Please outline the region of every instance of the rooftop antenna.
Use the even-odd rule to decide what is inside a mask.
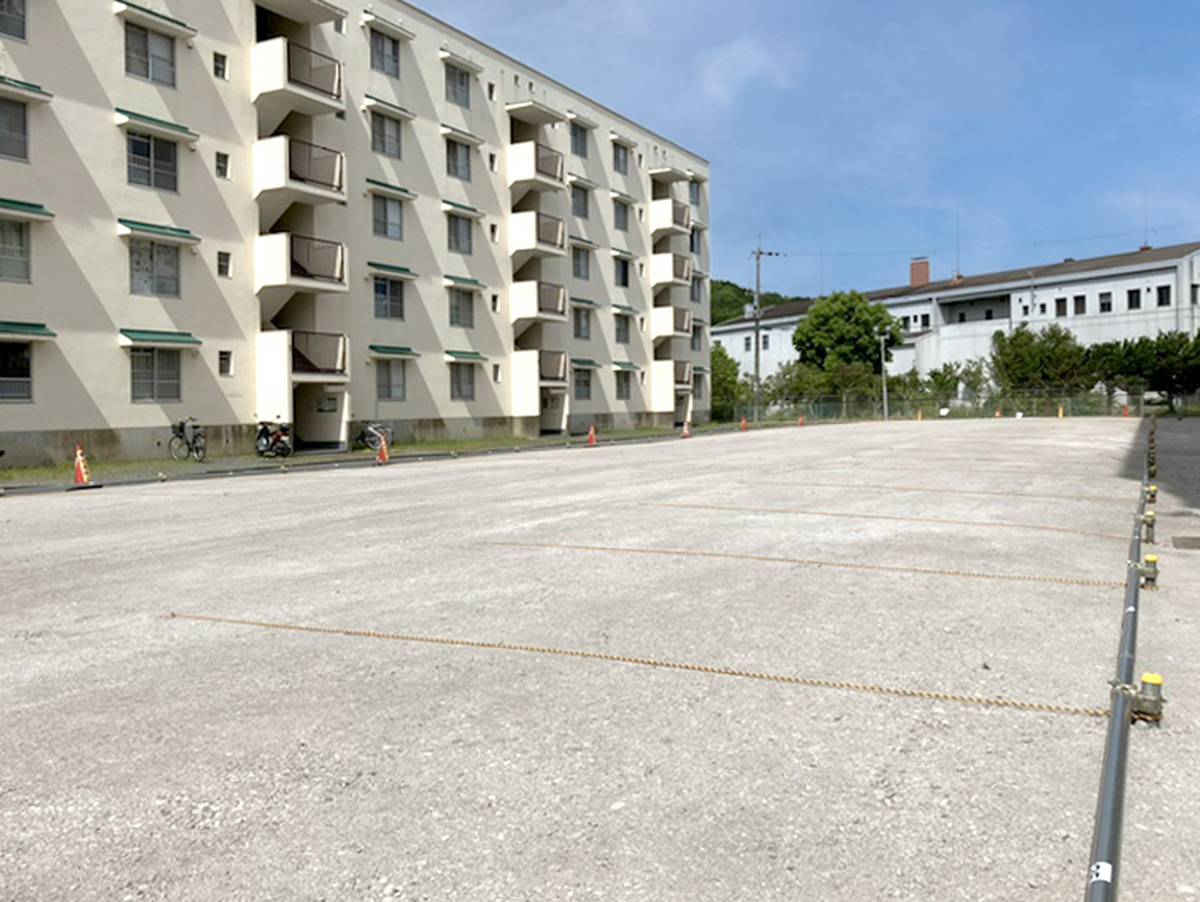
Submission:
[[[955,279],[961,278],[960,257],[960,215],[959,210],[956,206],[956,218],[955,222],[956,234],[955,238],[956,242]]]
[[[1141,250],[1150,250],[1148,238],[1148,192],[1144,185],[1143,192],[1143,240]]]

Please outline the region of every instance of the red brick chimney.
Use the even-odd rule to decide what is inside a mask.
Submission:
[[[910,263],[910,287],[919,287],[930,283],[930,265],[928,257],[918,257],[912,259]]]

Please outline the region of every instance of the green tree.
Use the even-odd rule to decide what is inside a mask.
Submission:
[[[950,401],[957,397],[960,375],[960,368],[958,364],[950,362],[937,369],[930,371],[927,378],[928,393],[938,407],[943,407],[948,405]]]
[[[1104,388],[1106,399],[1106,410],[1111,411],[1115,393],[1121,386],[1127,356],[1122,341],[1110,341],[1089,346],[1086,351],[1088,368],[1094,377]]]
[[[960,379],[966,393],[975,405],[980,405],[988,388],[988,376],[986,364],[982,359],[973,359],[963,364],[960,374]]]
[[[989,363],[993,380],[1003,392],[1016,392],[1078,391],[1090,388],[1096,381],[1088,365],[1086,352],[1070,332],[1055,323],[1036,333],[1023,323],[1019,328],[1007,334],[999,330],[994,334],[992,351]]]
[[[788,401],[810,401],[829,392],[829,376],[823,371],[799,361],[794,361],[780,365],[776,373],[764,380],[763,395],[766,403],[773,404]]]
[[[721,345],[713,344],[711,353],[712,415],[714,419],[722,421],[732,420],[739,405],[745,403],[748,399],[749,390],[745,382],[739,381],[739,371],[737,363]]]
[[[845,362],[833,357],[827,359],[825,371],[830,389],[840,397],[844,410],[851,399],[877,396],[880,392],[880,378],[868,363],[860,362]]]
[[[751,292],[731,282],[714,279],[711,284],[710,307],[711,323],[716,324],[743,316],[745,307],[754,300]]]
[[[1154,351],[1146,375],[1147,383],[1150,390],[1159,392],[1166,396],[1170,408],[1173,412],[1182,396],[1195,392],[1200,386],[1200,345],[1181,332],[1168,332],[1159,334],[1153,341]]]
[[[829,372],[833,372],[832,361],[845,366],[862,364],[878,375],[880,371],[879,334],[884,334],[887,348],[899,344],[902,338],[900,324],[882,305],[871,304],[860,292],[834,294],[815,303],[795,330],[793,341],[802,361]]]

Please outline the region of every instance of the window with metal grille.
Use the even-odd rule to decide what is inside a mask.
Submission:
[[[573,155],[583,158],[587,158],[588,154],[588,130],[578,123],[572,123],[570,129],[571,150]]]
[[[628,174],[629,164],[629,149],[624,145],[617,143],[613,143],[613,167],[614,171],[620,174]]]
[[[176,191],[178,186],[177,153],[177,143],[165,139],[137,132],[128,132],[127,137],[127,166],[128,180],[130,184],[141,185],[163,190]]]
[[[1099,294],[1099,313],[1107,313],[1112,312],[1112,292],[1103,292]]]
[[[380,277],[374,277],[374,314],[376,318],[387,319],[404,319],[404,281]]]
[[[446,101],[464,108],[470,108],[470,83],[471,77],[470,73],[451,64],[447,63],[445,67],[446,91]]]
[[[699,326],[693,326],[690,343],[691,350],[696,351],[700,351],[702,348],[703,332],[703,327]]]
[[[0,32],[23,40],[26,36],[26,0],[0,0]]]
[[[181,293],[179,247],[140,239],[131,239],[129,243],[130,271],[130,292],[139,295],[179,297]]]
[[[700,303],[703,298],[703,280],[699,278],[693,278],[690,287],[690,300],[695,303]],[[905,317],[905,325],[907,328],[907,317]]]
[[[631,317],[619,314],[615,316],[615,343],[620,344],[629,344],[631,331]]]
[[[475,364],[450,363],[450,395],[452,400],[475,400]]]
[[[615,259],[615,271],[614,276],[616,287],[628,287],[630,283],[630,261],[622,258]]]
[[[218,251],[217,256],[217,273],[219,277],[228,278],[231,276],[231,256],[230,252]]]
[[[228,153],[217,151],[215,155],[214,169],[216,177],[222,179],[228,179],[230,175],[230,169],[229,165],[230,159]]]
[[[629,221],[629,205],[622,201],[614,200],[614,228],[619,231],[628,231]]]
[[[592,396],[591,387],[591,370],[583,368],[573,368],[574,394],[575,399],[580,400],[590,400]]]
[[[449,308],[449,321],[451,326],[466,328],[474,328],[475,323],[474,312],[474,294],[460,289],[450,288],[448,292]]]
[[[125,23],[125,61],[127,74],[172,86],[176,84],[175,65],[175,47],[173,38],[131,23]]]
[[[181,400],[181,356],[178,350],[155,348],[133,348],[131,352],[131,397],[134,402],[176,402]]]
[[[704,376],[699,374],[693,376],[693,388],[692,392],[694,400],[700,400],[704,398]]]
[[[399,199],[378,195],[373,195],[373,233],[378,236],[394,240],[403,240],[403,204]]]
[[[234,373],[234,368],[233,351],[229,350],[220,350],[218,353],[218,375],[224,377],[231,377]]]
[[[0,156],[23,160],[28,160],[28,137],[27,108],[25,104],[12,100],[0,98]]]
[[[447,174],[451,177],[470,182],[471,178],[471,147],[464,143],[450,139],[446,139]]]
[[[616,400],[629,400],[631,396],[631,373],[627,371],[618,371],[615,375]]]
[[[406,399],[406,360],[376,360],[376,376],[377,398],[381,400],[402,401]]]
[[[699,206],[701,202],[701,185],[699,181],[693,180],[689,182],[689,197],[690,203],[694,206]]]
[[[370,68],[396,78],[400,77],[400,40],[372,29],[370,33]]]
[[[28,223],[10,220],[0,219],[0,281],[27,283],[31,281],[31,273],[29,231]]]
[[[372,151],[397,159],[402,157],[402,121],[373,111],[371,117]]]
[[[0,342],[0,402],[28,402],[32,400],[31,343]]]
[[[591,319],[590,312],[587,308],[581,307],[573,307],[573,338],[585,340],[590,339],[590,329]]]
[[[586,188],[577,185],[571,187],[572,213],[577,217],[584,218],[588,218],[589,214],[589,194]]]
[[[447,217],[448,229],[448,247],[450,251],[468,255],[472,254],[472,221],[468,218],[448,213]]]
[[[574,277],[581,280],[588,280],[590,277],[590,253],[589,249],[582,247],[572,247],[572,268]]]
[[[228,62],[226,54],[218,52],[213,52],[213,76],[222,80],[228,80]]]

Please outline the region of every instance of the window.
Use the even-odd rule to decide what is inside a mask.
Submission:
[[[1197,306],[1200,302],[1200,286],[1194,284],[1190,286],[1190,297],[1192,306]]]
[[[446,100],[451,103],[464,108],[470,108],[470,73],[451,64],[447,63],[445,67],[446,89]]]
[[[991,307],[985,310],[985,320],[994,320],[994,311]]]
[[[1077,316],[1086,314],[1086,296],[1082,295],[1076,295],[1073,299],[1073,314]]]
[[[628,174],[629,162],[629,149],[621,144],[613,143],[613,167],[614,171],[620,174]]]
[[[701,303],[703,298],[703,280],[699,278],[692,278],[690,288],[690,300],[694,303]]]
[[[749,352],[752,347],[752,337],[748,335],[744,337],[744,352]]]
[[[215,153],[215,161],[214,168],[216,177],[222,179],[229,179],[229,154],[219,151]]]
[[[589,309],[583,307],[575,306],[572,311],[573,329],[573,337],[576,339],[589,340],[591,336],[590,329],[591,318]]]
[[[132,294],[141,295],[179,297],[181,293],[178,247],[139,239],[132,239],[129,243],[130,271],[130,290]]]
[[[499,227],[497,223],[489,223],[489,233],[492,243],[499,243]]]
[[[626,315],[619,314],[615,316],[615,343],[620,344],[629,344],[631,331],[631,318]]]
[[[591,390],[591,373],[590,369],[576,368],[573,369],[574,389],[574,398],[577,400],[590,400],[592,395]]]
[[[373,111],[371,115],[371,132],[372,138],[371,145],[373,151],[399,160],[402,155],[402,144],[401,139],[402,121]]]
[[[498,172],[498,158],[496,153],[488,153],[488,160],[489,170],[493,172]]]
[[[158,83],[171,86],[175,86],[175,53],[174,38],[130,23],[125,24],[125,55],[126,73]]]
[[[228,278],[231,276],[231,256],[230,252],[220,251],[217,254],[217,273],[219,277]]]
[[[23,160],[28,159],[28,133],[26,104],[0,97],[0,156]]]
[[[213,52],[213,76],[222,80],[228,80],[228,68],[227,57],[224,53]]]
[[[910,316],[901,316],[900,320],[903,332],[908,332],[910,329]]]
[[[957,323],[965,323],[967,318],[965,312],[959,312],[957,315]]]
[[[466,328],[474,328],[475,323],[474,316],[474,297],[473,293],[459,289],[452,288],[448,290],[449,308],[449,322],[451,326]]]
[[[589,197],[588,190],[580,186],[572,186],[571,191],[572,213],[577,217],[584,218],[588,218],[589,214]]]
[[[1030,309],[1029,305],[1022,305],[1022,316],[1028,317],[1030,313]]]
[[[470,153],[471,149],[469,145],[450,139],[446,139],[447,175],[466,181],[471,181],[471,166]]]
[[[492,313],[498,313],[500,308],[499,295],[497,294],[491,294],[490,305]]]
[[[488,82],[487,89],[487,97],[489,101],[495,101],[496,97],[496,84],[493,82]]]
[[[921,327],[925,329],[929,328],[930,324],[930,314],[921,314]]]
[[[475,399],[475,368],[473,364],[451,363],[450,368],[451,383],[450,388],[450,395],[452,400],[465,400],[469,401]]]
[[[0,402],[27,402],[32,400],[31,358],[31,343],[22,343],[0,342]]]
[[[29,230],[28,223],[16,221],[0,219],[0,281],[27,283],[31,281],[31,272]]]
[[[142,185],[164,190],[174,191],[178,188],[177,169],[177,145],[171,141],[141,133],[129,132],[127,136],[127,164],[128,180],[130,184]]]
[[[494,364],[492,367],[493,382],[499,385],[502,381],[502,367],[498,364]]]
[[[691,350],[696,351],[700,351],[702,348],[703,334],[703,326],[693,326],[690,343]]]
[[[1067,314],[1067,298],[1055,298],[1055,317],[1065,317]]]
[[[1167,307],[1171,306],[1171,288],[1168,284],[1156,287],[1156,302],[1158,307]]]
[[[181,400],[181,355],[178,350],[135,348],[131,350],[131,397],[133,402],[176,402]]]
[[[1039,303],[1038,308],[1039,315],[1045,315],[1047,309],[1045,303]]]
[[[224,377],[229,377],[234,374],[233,359],[233,352],[229,350],[220,350],[218,353],[218,375]]]
[[[1127,292],[1127,310],[1137,310],[1141,308],[1141,294],[1140,289],[1129,289]]]
[[[26,36],[26,19],[25,0],[0,0],[0,32],[23,40]]]
[[[1099,295],[1099,313],[1108,313],[1112,311],[1112,292],[1101,292]]]
[[[763,332],[761,336],[761,342],[762,350],[768,350],[770,346],[770,332]]]
[[[699,207],[701,201],[701,185],[699,181],[693,180],[689,182],[689,198],[691,205]]]
[[[619,371],[615,374],[616,392],[616,400],[629,400],[631,396],[631,373],[627,371]]]
[[[377,400],[402,401],[406,399],[406,360],[375,360]]]
[[[448,249],[453,252],[457,252],[466,255],[472,255],[472,221],[468,218],[450,214],[447,216],[448,228]]]
[[[400,40],[375,30],[370,29],[370,68],[396,78],[400,77]]]
[[[588,130],[580,124],[572,122],[570,128],[570,133],[571,151],[573,155],[583,158],[587,158],[588,154]]]
[[[692,393],[694,400],[702,400],[704,397],[704,376],[696,373],[693,377]]]
[[[373,235],[395,240],[403,240],[403,203],[398,199],[375,194],[372,201],[373,211]]]
[[[345,35],[347,31],[346,17],[339,17],[334,20],[334,29],[336,33]],[[336,404],[332,411],[336,412]]]
[[[629,223],[629,204],[619,200],[614,200],[614,228],[619,231],[628,231]]]
[[[404,281],[379,277],[375,277],[373,283],[374,305],[374,317],[382,319],[404,319]]]
[[[701,254],[701,232],[697,229],[692,229],[689,238],[689,242],[690,252],[693,254]]]
[[[590,250],[584,247],[572,247],[572,262],[573,276],[578,279],[587,280],[590,278]]]
[[[616,258],[615,263],[615,283],[617,287],[628,287],[630,283],[630,261],[623,258]]]

